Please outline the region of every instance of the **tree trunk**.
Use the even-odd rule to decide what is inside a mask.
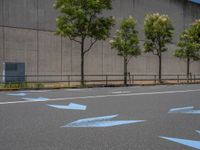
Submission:
[[[159,83],[162,83],[162,53],[160,51],[159,58]]]
[[[189,84],[190,71],[190,58],[188,56],[187,61],[187,81]]]
[[[82,38],[81,45],[81,87],[83,87],[85,83],[84,82],[84,38]]]
[[[127,59],[128,58],[124,57],[124,86],[127,86],[127,63],[128,65]]]

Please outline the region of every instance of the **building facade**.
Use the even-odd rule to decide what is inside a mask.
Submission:
[[[54,34],[56,28],[55,19],[58,14],[53,7],[54,0],[0,0],[0,73],[1,75],[5,74],[4,69],[5,63],[23,63],[25,67],[24,70],[26,75],[59,75],[80,75],[80,46],[77,44]],[[138,21],[137,28],[139,32],[139,37],[141,41],[141,49],[144,38],[143,27],[144,18],[146,14],[158,12],[162,14],[167,14],[172,20],[175,30],[173,40],[173,44],[168,45],[169,49],[163,56],[163,74],[186,74],[186,62],[174,57],[174,52],[180,33],[196,19],[200,19],[200,5],[191,2],[187,0],[113,0],[113,10],[105,13],[105,15],[111,15],[116,17],[117,24],[113,29],[112,34],[118,28],[118,24],[120,20],[131,15]],[[85,61],[85,74],[105,75],[106,74],[123,74],[123,61],[117,54],[116,50],[111,49],[108,41],[99,41],[86,56]],[[132,74],[158,74],[158,62],[157,57],[151,54],[142,54],[141,56],[132,59],[128,67],[128,71]],[[194,62],[191,66],[191,73],[200,73],[200,62]],[[31,77],[27,80],[34,80],[36,79]],[[59,80],[61,77],[55,77],[55,80]]]

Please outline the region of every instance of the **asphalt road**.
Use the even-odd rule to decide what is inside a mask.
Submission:
[[[200,134],[195,131],[200,129],[200,103],[200,85],[181,85],[179,86],[158,86],[136,87],[105,88],[83,89],[65,89],[61,90],[33,91],[0,92],[0,150],[191,150],[195,148],[161,138],[160,136],[183,139],[192,140],[196,141],[196,147],[200,141]],[[81,119],[97,117],[119,115],[109,120],[106,119],[100,120],[100,125],[103,120],[104,125],[110,121],[129,120],[144,120],[144,122],[133,123],[106,127],[90,127],[90,122],[86,123],[86,127],[75,127],[71,126],[65,127],[61,127]],[[81,110],[57,109],[47,105],[67,105],[73,103],[87,106],[87,110]],[[170,109],[175,108],[189,107],[193,105],[197,113],[168,113]],[[10,94],[23,94],[21,95],[8,95]],[[22,98],[34,98],[27,100]]]

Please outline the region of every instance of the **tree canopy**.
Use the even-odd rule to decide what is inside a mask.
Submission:
[[[114,36],[113,40],[110,41],[112,48],[116,48],[118,51],[118,55],[121,56],[128,58],[128,59],[132,57],[133,56],[137,56],[141,54],[141,52],[139,46],[138,32],[137,31],[135,28],[136,24],[136,22],[131,16],[127,19],[123,19],[120,25],[120,29],[116,31],[116,36]]]
[[[185,59],[188,58],[195,61],[200,60],[200,20],[196,20],[191,26],[182,33],[180,37],[180,42],[179,40],[178,45],[179,49],[176,50],[175,55],[177,57]]]
[[[145,37],[146,37],[144,45],[145,52],[151,52],[156,55],[159,55],[167,50],[166,45],[166,44],[171,42],[174,28],[173,29],[172,23],[170,19],[167,15],[160,15],[159,13],[155,13],[153,14],[147,15],[145,19],[144,24]]]
[[[81,39],[91,38],[91,42],[92,46],[97,40],[105,40],[109,37],[111,28],[114,24],[114,20],[113,17],[103,17],[103,15],[101,15],[104,9],[105,10],[110,10],[112,9],[111,4],[111,0],[56,0],[54,4],[54,7],[61,13],[57,19],[56,18],[57,26],[57,34],[63,36],[63,37],[67,37],[71,40],[81,43]],[[83,52],[88,52],[90,47],[87,48],[83,50],[86,50]]]

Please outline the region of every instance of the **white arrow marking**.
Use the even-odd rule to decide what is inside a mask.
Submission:
[[[6,95],[13,96],[26,96],[28,94],[22,93],[11,93]]]
[[[185,139],[180,139],[176,138],[166,137],[161,136],[159,137],[173,142],[174,142],[184,145],[190,147],[198,149],[200,149],[200,141],[189,140]]]
[[[70,105],[49,105],[47,106],[51,107],[64,110],[68,109],[75,110],[86,110],[87,106],[73,103],[68,104]]]
[[[109,127],[123,125],[142,122],[146,121],[144,120],[120,120],[112,121],[108,120],[116,117],[119,115],[114,115],[110,116],[105,116],[93,118],[89,118],[78,120],[74,122],[68,124],[64,126],[61,127],[72,127],[76,128],[85,127]]]
[[[194,107],[192,106],[188,107],[176,108],[170,109],[168,113],[176,113],[189,114],[200,114],[200,110],[194,110]]]

